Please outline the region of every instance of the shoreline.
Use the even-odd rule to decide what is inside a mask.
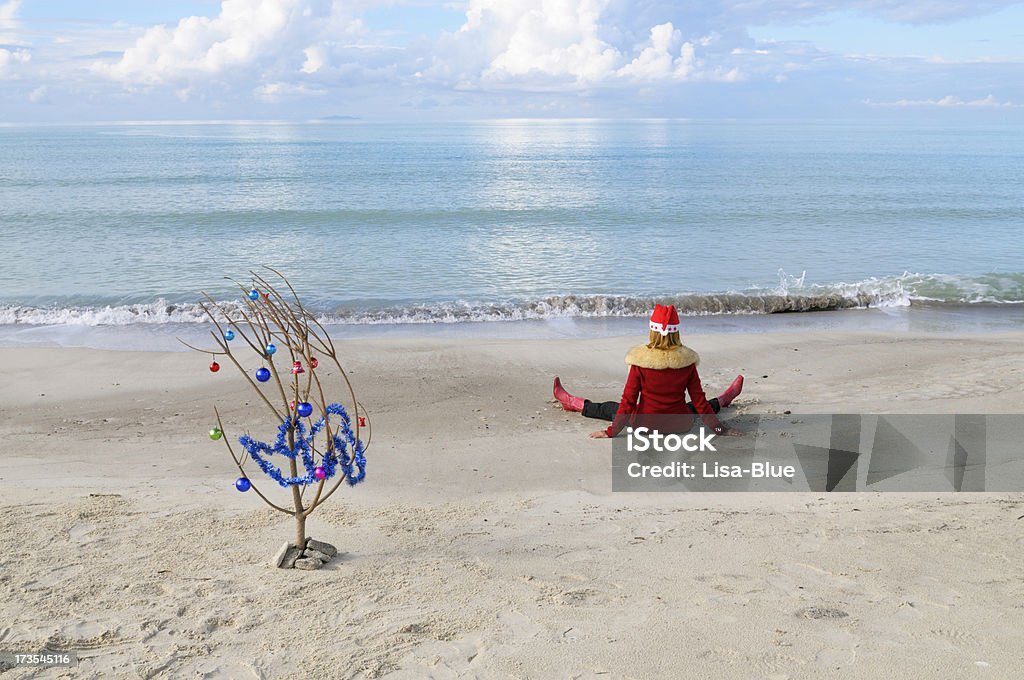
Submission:
[[[995,333],[1024,331],[1024,304],[940,304],[916,303],[911,306],[765,314],[709,314],[682,317],[684,336],[709,334],[870,331],[901,333],[925,333],[943,336],[970,333]],[[414,323],[327,324],[327,329],[333,338],[349,341],[421,338],[450,341],[473,338],[493,340],[538,340],[628,337],[645,326],[645,317],[604,317],[557,317],[538,319]],[[0,324],[0,347],[80,347],[98,349],[141,351],[189,351],[174,338],[180,337],[194,344],[208,339],[209,323],[137,323],[121,325],[56,325]]]

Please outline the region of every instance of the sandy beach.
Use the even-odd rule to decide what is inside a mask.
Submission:
[[[3,465],[0,469],[0,650],[75,650],[82,660],[76,669],[13,669],[4,677],[145,678],[165,677],[286,678],[1014,678],[1024,663],[1024,577],[1021,572],[1024,494],[611,493],[611,444],[585,436],[601,424],[562,411],[550,398],[553,374],[585,397],[617,399],[626,372],[621,358],[637,337],[588,340],[367,339],[339,343],[343,362],[374,424],[367,482],[339,492],[308,521],[309,535],[336,545],[344,555],[317,572],[277,571],[268,560],[292,532],[292,520],[231,487],[237,473],[221,442],[208,440],[214,404],[231,423],[259,414],[244,381],[231,371],[211,375],[201,354],[9,347],[0,354]],[[724,415],[751,413],[1024,413],[1023,333],[947,335],[853,332],[708,334],[684,340],[701,354],[701,378],[712,395],[739,373],[748,376],[744,393]]]

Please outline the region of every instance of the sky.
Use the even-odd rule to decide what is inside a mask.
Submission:
[[[678,0],[455,0],[160,0],[0,0],[0,123],[191,120],[308,120],[353,117],[365,120],[465,120],[483,118],[837,118],[1024,121],[1024,1],[980,0]]]

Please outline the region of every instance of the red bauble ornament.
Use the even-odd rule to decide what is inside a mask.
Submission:
[[[214,361],[213,360],[209,366],[209,370],[214,373],[219,371],[220,370],[220,366],[218,362]]]
[[[293,399],[289,404],[290,410],[294,412],[296,407],[296,403]]]
[[[310,361],[309,362],[310,368],[314,369],[318,367],[318,361],[316,357],[310,357]]]

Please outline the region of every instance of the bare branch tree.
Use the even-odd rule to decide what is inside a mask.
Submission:
[[[217,357],[225,357],[242,375],[279,422],[278,437],[273,444],[255,440],[247,434],[237,437],[241,450],[236,456],[219,410],[214,408],[217,425],[210,433],[211,439],[222,439],[241,474],[235,485],[239,491],[253,490],[267,505],[296,519],[294,547],[301,550],[307,545],[306,518],[335,492],[344,481],[353,486],[365,477],[365,452],[370,442],[367,416],[338,357],[336,348],[322,324],[309,312],[286,277],[271,267],[267,276],[251,271],[253,284],[250,288],[232,279],[242,293],[241,305],[221,304],[203,291],[200,306],[216,329],[210,333],[218,349],[202,349],[179,339],[188,348],[214,356],[211,370],[218,371]],[[253,462],[269,477],[291,493],[291,507],[274,502],[264,490],[259,489],[245,469],[248,462]],[[261,358],[261,366],[253,372],[245,367],[232,348],[245,346]],[[284,293],[267,278],[271,274],[282,281]],[[333,398],[329,377],[344,396]],[[305,490],[315,487],[313,499],[305,503]],[[286,472],[273,461],[275,457],[286,460]]]

